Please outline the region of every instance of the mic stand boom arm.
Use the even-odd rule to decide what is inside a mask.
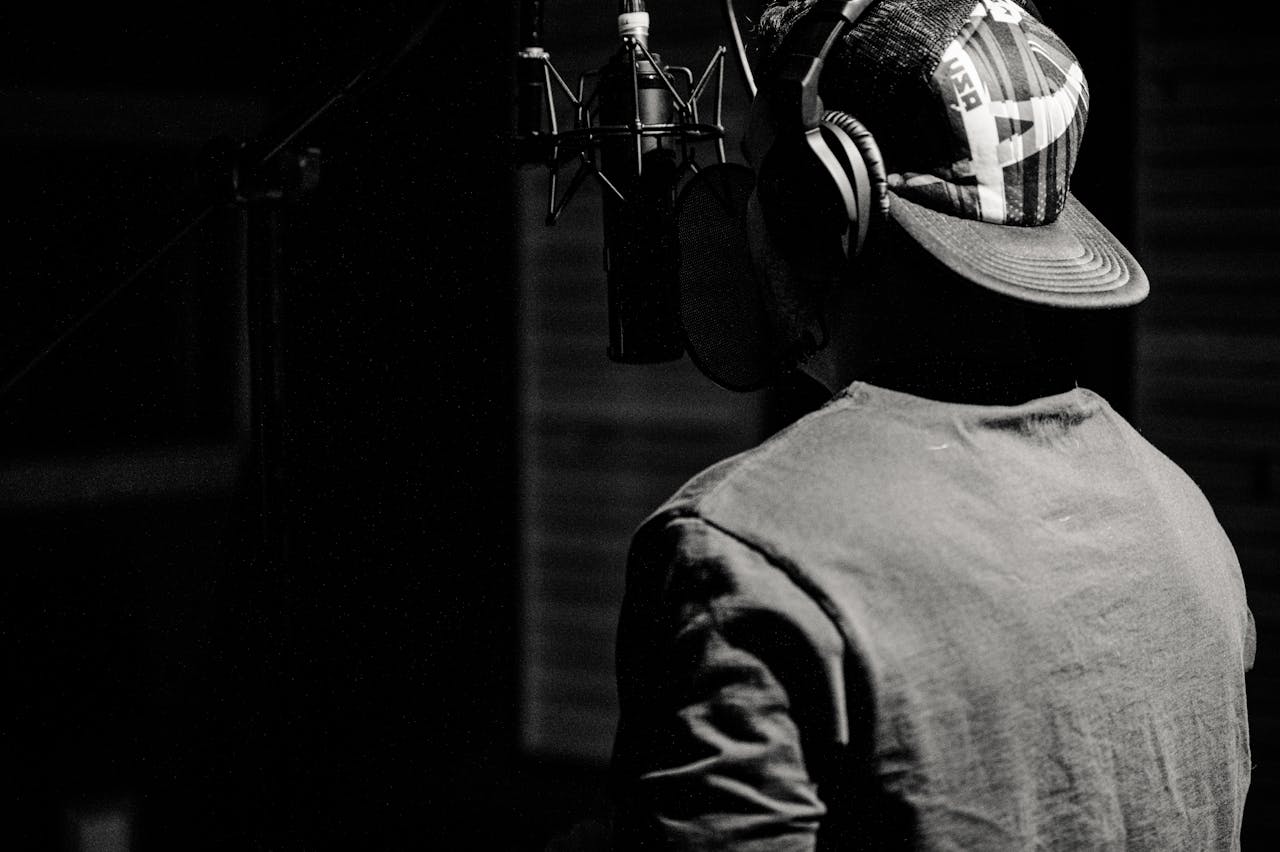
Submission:
[[[11,402],[16,392],[40,366],[99,318],[106,309],[137,286],[141,279],[218,208],[231,203],[239,208],[240,277],[247,291],[250,386],[250,436],[252,461],[259,486],[255,498],[261,523],[261,555],[274,561],[285,558],[285,539],[282,519],[279,408],[280,381],[279,288],[280,283],[279,206],[283,200],[301,197],[318,183],[319,152],[312,148],[298,150],[295,143],[306,130],[387,76],[418,49],[452,0],[440,0],[396,49],[379,55],[297,120],[276,122],[277,127],[245,143],[219,139],[206,146],[199,171],[205,198],[203,207],[130,274],[62,328],[23,363],[6,373],[0,385],[0,409]]]
[[[105,309],[134,287],[142,276],[161,260],[215,209],[225,203],[242,201],[241,195],[302,133],[340,105],[353,99],[355,95],[383,78],[419,47],[451,0],[441,0],[396,50],[378,56],[345,84],[335,90],[300,120],[287,125],[283,131],[264,133],[255,140],[239,143],[216,139],[207,147],[201,168],[202,184],[213,198],[133,271],[86,310],[69,321],[32,356],[6,374],[0,385],[0,403],[4,402],[40,364],[70,341]],[[304,162],[293,163],[283,174],[294,172],[298,180],[287,180],[275,190],[284,196],[291,189],[310,188],[315,163],[313,151],[299,155]]]

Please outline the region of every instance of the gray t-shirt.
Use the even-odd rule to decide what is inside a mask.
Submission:
[[[620,718],[614,756],[616,847],[743,850],[874,849],[1237,849],[1250,766],[1244,675],[1254,657],[1255,634],[1235,553],[1197,486],[1096,395],[1083,389],[1009,408],[940,403],[859,383],[763,445],[711,468],[687,484],[634,536],[618,639]]]

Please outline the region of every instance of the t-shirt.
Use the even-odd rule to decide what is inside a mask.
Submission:
[[[857,382],[822,408],[755,448],[695,477],[638,530],[633,540],[618,638],[619,722],[613,760],[618,848],[773,850],[846,849],[1237,849],[1250,763],[1244,677],[1254,657],[1255,634],[1235,553],[1198,487],[1096,394],[1082,389],[1009,407],[941,403]]]

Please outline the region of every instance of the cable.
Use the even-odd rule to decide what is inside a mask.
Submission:
[[[736,14],[732,0],[723,0],[722,6],[735,46],[735,52],[738,58],[739,67],[744,83],[752,98],[757,95],[757,86],[750,66],[744,41],[738,23]]]

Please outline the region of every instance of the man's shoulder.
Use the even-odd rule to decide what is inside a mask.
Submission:
[[[760,527],[752,520],[767,515],[777,520],[787,516],[831,512],[856,494],[894,474],[902,466],[893,448],[901,442],[900,427],[886,421],[884,412],[863,405],[853,393],[841,395],[752,448],[711,465],[688,480],[651,515],[641,529],[662,525],[674,518],[697,518],[730,532],[744,528]]]
[[[856,384],[824,406],[751,449],[712,465],[689,480],[653,513],[638,532],[648,535],[678,519],[695,519],[767,551],[823,556],[823,548],[863,553],[873,550],[897,553],[913,539],[923,541],[938,536],[942,525],[961,522],[1002,531],[1046,499],[1042,491],[1056,489],[1052,498],[1071,503],[1096,492],[1099,500],[1125,495],[1146,505],[1151,499],[1199,507],[1189,480],[1096,395],[1082,389],[1016,406],[986,407],[941,403]],[[1025,501],[1028,483],[1034,484],[1039,497]]]

